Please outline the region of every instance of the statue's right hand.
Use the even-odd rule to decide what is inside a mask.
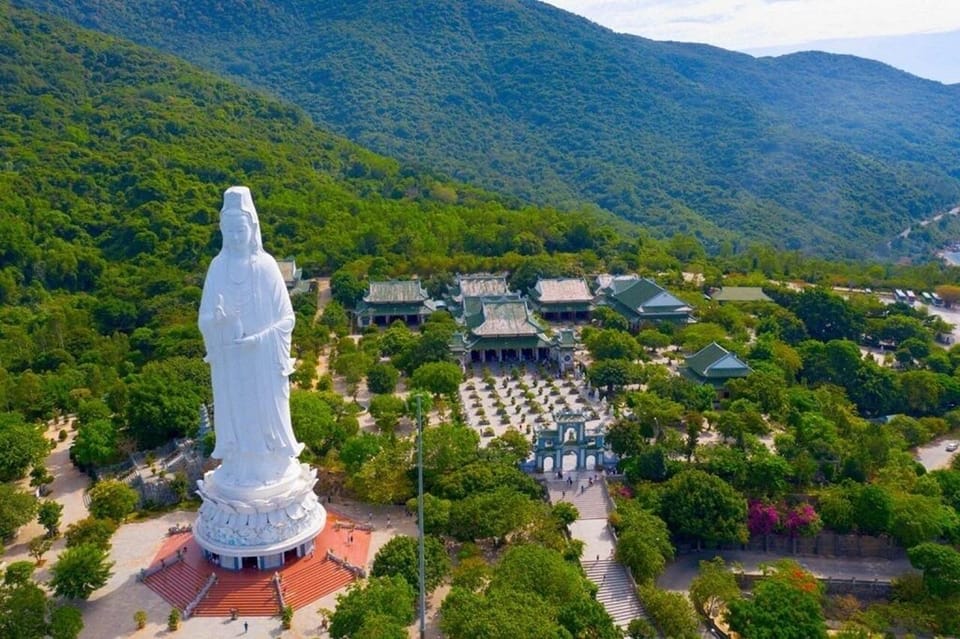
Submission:
[[[227,317],[227,313],[224,307],[224,301],[223,296],[221,293],[218,297],[218,302],[215,308],[214,313],[214,318],[217,323],[225,321]]]

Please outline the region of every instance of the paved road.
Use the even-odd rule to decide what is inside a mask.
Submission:
[[[949,467],[951,460],[959,452],[955,451],[951,452],[946,450],[946,442],[952,439],[960,441],[960,435],[953,433],[954,434],[941,437],[925,445],[918,447],[915,451],[915,458],[929,471]]]
[[[44,498],[54,500],[63,506],[60,528],[61,532],[65,531],[69,525],[87,517],[89,513],[83,502],[83,495],[90,482],[89,478],[75,468],[69,458],[69,450],[76,433],[72,428],[72,419],[49,423],[44,436],[57,442],[44,463],[55,479],[49,486],[51,493]],[[28,543],[34,537],[45,533],[44,529],[35,519],[19,529],[12,544],[6,548],[3,560],[10,564],[14,561],[30,559],[28,552]],[[49,578],[49,569],[65,546],[65,539],[61,536],[54,543],[51,549],[44,558],[45,562],[34,574],[35,578],[42,581]],[[60,429],[66,429],[69,436],[65,441],[59,441],[58,436]],[[21,481],[21,488],[30,491],[35,490],[29,487],[28,478]]]
[[[858,559],[847,559],[791,555],[768,552],[740,551],[704,551],[680,556],[671,563],[657,581],[659,587],[667,590],[687,591],[692,580],[698,573],[699,561],[708,560],[720,555],[729,563],[741,564],[745,572],[760,572],[759,564],[773,562],[782,559],[794,559],[817,577],[839,579],[886,580],[913,571],[908,560]]]

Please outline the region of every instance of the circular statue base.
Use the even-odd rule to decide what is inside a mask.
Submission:
[[[222,466],[205,474],[204,479],[198,482],[198,491],[203,500],[193,531],[195,538],[207,557],[226,569],[237,569],[252,566],[262,569],[275,569],[282,565],[294,550],[299,558],[312,552],[314,540],[326,524],[326,512],[313,491],[317,473],[307,465],[291,460],[290,466],[278,481],[257,486],[239,485],[233,481],[234,477]]]

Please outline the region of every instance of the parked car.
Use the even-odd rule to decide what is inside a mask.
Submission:
[[[960,447],[960,442],[954,440],[946,441],[946,445],[945,447],[946,451],[952,452],[958,450]]]

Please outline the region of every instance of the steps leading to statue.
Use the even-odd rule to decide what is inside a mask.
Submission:
[[[297,609],[313,602],[330,592],[337,590],[351,583],[354,579],[354,574],[330,560],[324,559],[321,563],[317,564],[306,565],[302,568],[298,565],[283,573],[281,587],[285,590],[284,595],[286,603]]]
[[[179,561],[145,579],[144,583],[162,597],[169,603],[183,611],[189,602],[193,599],[210,574],[204,575],[187,562]]]
[[[164,541],[151,567],[159,567],[162,558],[167,561],[167,567],[145,579],[144,583],[168,602],[182,611],[194,598],[212,573],[218,574],[218,582],[213,585],[194,611],[195,615],[229,617],[231,609],[237,609],[242,616],[272,616],[278,614],[279,606],[272,580],[276,571],[281,575],[281,588],[285,589],[285,602],[297,609],[311,604],[318,599],[344,587],[355,579],[354,574],[326,557],[326,549],[356,565],[366,565],[371,536],[371,531],[355,527],[341,515],[330,512],[328,516],[328,524],[316,541],[317,551],[308,556],[291,560],[278,571],[245,569],[236,573],[205,561],[191,533],[172,535]],[[172,561],[182,554],[183,561]]]
[[[218,571],[219,579],[198,606],[195,612],[196,616],[230,616],[231,609],[237,609],[239,616],[272,616],[280,613],[275,589],[271,581],[272,573],[267,571],[259,572],[252,569],[237,572]]]

